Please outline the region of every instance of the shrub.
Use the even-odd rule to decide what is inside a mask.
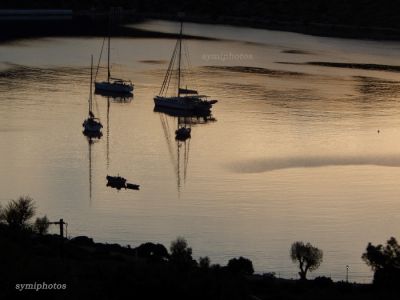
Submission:
[[[49,225],[50,227],[49,220],[46,215],[44,217],[40,218],[41,217],[36,218],[36,220],[34,224],[34,230],[38,233],[42,235],[48,233]]]
[[[176,265],[180,268],[184,268],[183,269],[191,267],[195,265],[196,265],[196,261],[192,259],[192,248],[188,247],[188,245],[186,239],[182,237],[178,237],[177,239],[171,242],[170,251],[171,252],[170,257],[170,262]]]
[[[1,219],[5,220],[10,227],[17,228],[26,228],[28,225],[28,221],[35,215],[36,209],[33,199],[28,196],[22,196],[17,200],[11,200],[1,212]]]
[[[208,269],[210,266],[210,261],[209,257],[205,256],[207,257],[200,257],[199,260],[199,267],[204,269]]]
[[[234,258],[230,260],[229,261],[227,266],[230,271],[234,273],[239,273],[247,275],[250,275],[254,273],[254,269],[251,260],[248,259],[243,257],[238,257],[240,258]]]

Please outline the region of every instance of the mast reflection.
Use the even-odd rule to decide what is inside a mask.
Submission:
[[[89,200],[90,204],[92,201],[92,148],[93,144],[97,142],[101,139],[102,135],[102,133],[101,132],[94,134],[96,133],[92,133],[84,132],[83,133],[87,140],[88,144],[88,153],[89,173]]]
[[[188,168],[190,149],[190,141],[192,137],[191,128],[195,126],[218,121],[212,116],[211,112],[200,114],[195,114],[192,112],[184,111],[155,107],[154,112],[159,113],[161,123],[166,141],[171,162],[173,166],[176,177],[178,195],[180,198],[181,187],[185,185],[188,172]]]

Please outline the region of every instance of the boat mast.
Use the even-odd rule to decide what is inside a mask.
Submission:
[[[111,15],[109,16],[108,35],[108,61],[107,65],[108,71],[107,81],[109,84],[111,75],[110,72],[110,45],[111,29]]]
[[[89,104],[89,116],[91,115],[92,111],[92,92],[93,76],[93,55],[91,55],[91,70],[90,75],[91,73],[90,78],[90,87]]]
[[[180,26],[179,43],[179,48],[178,65],[178,97],[180,97],[180,89],[181,71],[181,59],[182,41],[182,32],[183,22],[181,19]]]

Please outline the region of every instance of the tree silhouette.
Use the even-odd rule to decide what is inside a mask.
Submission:
[[[290,256],[293,262],[298,263],[300,271],[299,274],[301,280],[306,280],[307,273],[308,271],[312,272],[318,268],[322,262],[323,254],[322,250],[318,249],[317,247],[313,247],[310,243],[305,244],[300,241],[296,241],[298,242],[293,243],[291,247]]]
[[[253,274],[254,272],[253,264],[252,264],[251,260],[248,259],[243,257],[238,257],[240,258],[234,258],[230,260],[229,261],[227,266],[229,270],[233,272],[233,273],[237,273],[249,275]]]
[[[168,259],[169,255],[167,250],[164,246],[160,244],[156,244],[149,242],[142,244],[136,248],[135,249],[136,252],[139,258],[140,257],[145,258],[152,261],[163,261]]]
[[[375,271],[387,267],[400,267],[400,246],[395,238],[391,237],[387,242],[386,246],[381,245],[373,246],[370,242],[368,245],[364,254],[363,252],[362,259]]]
[[[34,228],[36,232],[42,235],[47,233],[50,225],[49,222],[49,220],[46,215],[44,217],[40,218],[41,217],[36,218],[36,220],[34,224]]]
[[[367,245],[366,252],[362,254],[362,258],[371,268],[374,272],[374,284],[389,286],[398,286],[400,282],[400,246],[395,238],[391,237],[387,242],[386,246],[380,245],[375,246],[370,243]]]
[[[210,266],[210,261],[209,257],[205,256],[206,257],[200,257],[199,260],[199,267],[204,269],[208,269]]]
[[[186,239],[182,237],[178,237],[177,239],[171,242],[170,251],[171,252],[170,257],[170,262],[176,265],[180,268],[184,269],[196,265],[196,261],[192,259],[192,248],[188,247],[188,245]]]
[[[27,221],[32,218],[35,214],[36,210],[33,199],[28,196],[22,196],[17,200],[11,200],[1,212],[1,219],[6,221],[10,227],[17,228],[24,228],[28,226]]]

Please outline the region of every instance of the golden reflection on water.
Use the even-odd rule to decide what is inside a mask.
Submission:
[[[394,72],[340,68],[301,64],[312,61],[397,65],[399,44],[322,38],[259,30],[214,26],[188,24],[187,31],[229,40],[189,41],[194,88],[219,100],[213,110],[214,121],[193,125],[184,183],[176,175],[177,150],[185,146],[166,138],[166,130],[173,136],[177,118],[153,111],[152,97],[158,93],[174,43],[171,39],[112,39],[113,75],[130,79],[135,83],[135,96],[127,102],[95,95],[95,112],[104,125],[102,138],[88,147],[88,142],[81,133],[81,124],[87,113],[90,55],[100,52],[101,39],[51,38],[0,45],[0,152],[3,173],[0,182],[2,201],[29,193],[37,202],[40,214],[46,214],[52,219],[63,218],[68,222],[71,235],[88,234],[97,240],[136,245],[147,240],[167,244],[178,235],[186,236],[196,256],[209,255],[213,262],[226,263],[231,257],[242,255],[250,258],[259,272],[274,271],[285,277],[295,277],[297,270],[288,257],[290,244],[296,240],[309,241],[324,250],[324,262],[315,275],[330,275],[339,280],[344,280],[346,264],[351,266],[350,280],[369,281],[371,274],[360,258],[368,242],[382,243],[400,230],[398,199],[400,174],[399,163],[400,135],[399,74]],[[117,191],[106,187],[106,174],[118,174],[142,186],[140,191]],[[251,60],[209,59],[222,54],[251,54]],[[165,28],[155,21],[142,26]],[[98,76],[104,79],[105,71],[102,67]]]

